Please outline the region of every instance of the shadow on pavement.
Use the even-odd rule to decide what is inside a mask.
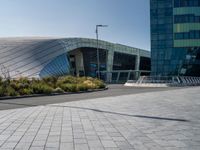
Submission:
[[[48,105],[46,106],[57,107],[64,107],[73,108],[80,109],[89,110],[97,112],[106,113],[119,115],[133,117],[141,118],[152,119],[163,120],[174,121],[189,122],[189,120],[174,118],[159,117],[153,116],[137,115],[133,115],[122,113],[108,111],[97,109],[87,108],[83,107],[69,106],[64,106],[52,104],[53,105]],[[23,106],[32,107],[37,106],[39,105],[27,104],[14,103],[4,102],[0,102],[0,103],[5,104],[9,104]]]
[[[137,115],[133,115],[122,113],[107,111],[96,109],[82,107],[70,106],[53,105],[52,105],[48,105],[48,106],[55,107],[64,107],[73,108],[80,109],[89,110],[97,112],[106,113],[118,115],[125,116],[134,117],[141,118],[152,119],[161,120],[176,121],[185,122],[189,122],[189,120],[182,119],[172,118],[159,117],[153,116]]]

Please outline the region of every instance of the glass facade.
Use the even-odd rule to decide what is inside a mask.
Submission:
[[[151,70],[151,59],[146,57],[140,57],[140,63],[139,67],[140,65],[139,70]]]
[[[136,56],[134,55],[132,55],[124,53],[114,52],[113,68],[114,71],[121,70],[135,70],[135,68]],[[122,72],[121,74],[120,72],[119,79],[121,81],[125,81],[123,82],[127,81],[128,72]],[[113,79],[116,79],[118,75],[117,73],[114,73],[112,76]]]
[[[192,30],[188,32],[183,32],[175,33],[174,39],[176,40],[179,39],[200,39],[200,30]]]
[[[195,7],[199,6],[200,8],[200,0],[174,0],[174,5],[175,9],[177,7]]]
[[[185,15],[175,15],[174,18],[174,22],[175,24],[184,23],[200,23],[200,16],[199,15],[195,16],[194,14],[187,14]]]
[[[198,74],[194,74],[194,69],[191,74],[191,68],[197,68],[191,66],[198,66],[198,61],[196,56],[199,52],[200,42],[200,0],[150,0],[151,24],[151,63],[152,75],[160,76],[177,75],[192,75],[196,76]],[[193,59],[195,54],[195,60]]]
[[[128,54],[116,52],[114,54],[113,69],[114,70],[135,70],[135,65],[136,57],[137,56]]]
[[[39,75],[41,78],[51,76],[61,76],[65,75],[70,74],[70,68],[69,57],[68,59],[67,54],[63,54],[57,57],[52,61],[45,66],[41,71]]]
[[[81,48],[81,50],[83,54],[84,66],[85,74],[86,76],[95,77],[97,76],[97,50],[94,48]],[[106,71],[106,67],[107,65],[106,66],[107,61],[106,63],[107,50],[99,49],[99,64],[100,62],[99,67],[100,71]]]

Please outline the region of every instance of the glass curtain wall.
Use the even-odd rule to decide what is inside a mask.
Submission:
[[[136,56],[134,55],[126,54],[124,53],[114,52],[113,70],[115,71],[118,70],[135,70],[135,66]],[[125,81],[127,80],[128,72],[121,72],[119,78],[120,81]],[[113,80],[116,80],[118,75],[117,71],[116,73],[113,73],[112,76]]]
[[[152,0],[150,1],[151,9],[150,8],[151,16],[151,63],[152,75],[168,75],[168,73],[172,71],[177,66],[170,64],[173,51],[173,8],[173,4],[172,0]]]
[[[86,76],[97,77],[97,69],[98,71],[97,62],[97,50],[94,48],[81,48],[82,54],[83,54],[84,66],[85,74]],[[100,66],[99,67],[100,71],[106,71],[107,51],[108,50],[99,49],[99,58],[100,64],[99,64]]]
[[[199,54],[200,44],[200,0],[151,0],[150,3],[151,9],[150,7],[151,17],[151,63],[152,75],[160,76],[179,75],[186,75],[195,76],[199,74],[199,58],[196,56]]]

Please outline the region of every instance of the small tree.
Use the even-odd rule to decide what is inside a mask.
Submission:
[[[8,68],[3,64],[0,65],[1,70],[1,74],[2,74],[4,79],[6,80],[10,80],[10,73]]]
[[[4,66],[6,65],[1,64],[0,66],[2,77],[3,75],[3,78],[4,82],[3,80],[2,85],[4,89],[8,87],[10,83],[10,73],[8,68],[6,67]]]

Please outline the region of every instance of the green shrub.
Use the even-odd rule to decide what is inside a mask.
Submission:
[[[5,88],[8,87],[10,85],[10,81],[12,80],[8,79],[5,79],[7,80],[2,81],[1,85],[3,85],[1,86]]]
[[[96,88],[96,84],[95,84],[90,80],[86,80],[82,83],[89,89],[95,89]]]
[[[60,87],[66,92],[77,92],[77,88],[76,84],[62,84]]]
[[[36,78],[32,78],[31,80],[31,84],[38,83],[40,83],[42,81]]]
[[[16,81],[11,81],[10,84],[11,87],[17,91],[20,89],[19,83],[15,82]]]
[[[7,87],[6,90],[6,95],[9,96],[15,96],[20,95],[15,91],[16,90],[11,87]]]
[[[50,86],[54,88],[56,88],[56,86],[58,78],[56,77],[46,77],[42,79],[43,82]]]
[[[93,82],[96,86],[96,88],[105,88],[106,85],[105,85],[103,81],[98,79],[94,79]]]
[[[58,87],[52,91],[54,92],[52,93],[64,93],[64,90],[62,88]]]
[[[5,87],[4,89],[1,85],[0,87],[0,97],[5,96]]]
[[[77,77],[77,83],[81,84],[82,83],[86,80],[87,80],[87,77]]]
[[[12,96],[21,95],[40,94],[49,94],[53,92],[54,93],[63,93],[64,91],[68,92],[87,91],[88,89],[105,88],[105,85],[103,81],[89,77],[80,77],[66,76],[64,77],[59,77],[61,78],[53,77],[43,78],[42,80],[34,78],[33,77],[30,81],[28,78],[21,78],[17,80],[3,80],[0,76],[0,96],[7,96],[5,95]]]
[[[19,83],[24,84],[30,84],[30,80],[26,77],[21,77],[18,81]]]
[[[67,77],[60,77],[57,82],[57,86],[59,86],[63,84],[76,84],[78,80],[77,81],[77,77],[69,76],[65,76]]]
[[[32,89],[28,89],[24,88],[26,89],[20,89],[19,92],[20,95],[29,95],[33,94],[33,90]]]
[[[103,83],[99,85],[100,90],[101,89],[106,87],[107,86]]]
[[[56,87],[60,87],[64,84],[62,79],[58,79],[57,84],[56,82]]]
[[[0,76],[0,85],[2,85],[3,78]]]
[[[35,83],[31,86],[34,94],[48,94],[52,93],[53,89],[53,88],[47,85],[42,83],[38,83],[38,84]]]
[[[87,85],[83,84],[77,84],[77,91],[87,91],[88,89]]]

